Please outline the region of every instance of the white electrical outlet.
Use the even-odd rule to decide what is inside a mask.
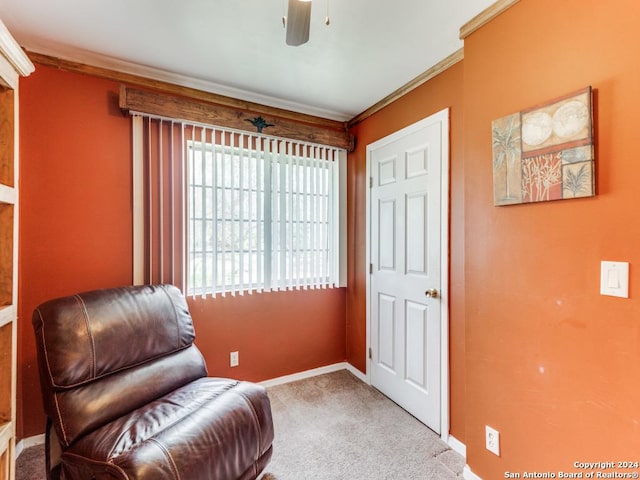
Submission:
[[[490,451],[496,455],[496,456],[500,456],[500,445],[499,432],[496,430],[488,426],[485,426],[486,438],[486,449]]]
[[[235,352],[230,352],[230,365],[231,367],[235,367],[239,365],[239,352],[237,351],[233,351]]]

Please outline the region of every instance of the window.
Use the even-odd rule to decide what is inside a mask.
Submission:
[[[134,278],[137,283],[175,283],[189,295],[200,296],[300,288],[328,288],[342,285],[346,278],[344,256],[345,228],[340,225],[345,222],[344,201],[340,202],[340,195],[344,195],[346,151],[336,148],[150,117],[134,117],[134,198]]]
[[[220,131],[212,134],[218,143],[192,140],[187,141],[188,182],[187,289],[190,295],[202,295],[244,291],[333,286],[338,255],[336,201],[335,193],[338,176],[338,151],[315,145],[297,144],[281,140],[254,137],[232,132]]]
[[[189,141],[187,145],[188,175],[188,265],[187,282],[189,294],[213,294],[227,291],[264,289],[265,236],[265,209],[264,158],[254,150],[241,151],[237,148],[227,147],[214,148],[212,144]]]

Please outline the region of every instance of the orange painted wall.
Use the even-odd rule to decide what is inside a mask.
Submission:
[[[132,281],[131,146],[130,120],[117,107],[118,83],[36,65],[36,73],[21,81],[20,100],[21,157],[20,242],[18,417],[18,438],[24,438],[42,433],[44,425],[31,321],[32,310],[44,300],[85,290],[128,284]],[[282,292],[212,300],[189,300],[196,331],[196,342],[206,358],[210,374],[258,381],[345,361],[345,289]],[[229,369],[229,351],[240,351],[240,367]]]
[[[464,121],[466,308],[466,440],[468,465],[483,479],[505,478],[505,472],[572,472],[574,461],[640,460],[640,281],[640,233],[638,137],[638,113],[640,109],[640,4],[635,0],[604,2],[597,0],[522,0],[465,40],[464,81],[465,115]],[[499,208],[492,206],[491,121],[589,85],[594,88],[597,153],[597,197]],[[600,260],[628,261],[631,265],[630,299],[599,296]],[[502,452],[499,458],[484,449],[484,427],[488,424],[500,431]]]
[[[450,373],[451,377],[450,398],[451,433],[462,442],[465,438],[464,414],[465,404],[464,384],[465,380],[464,267],[464,175],[462,131],[463,127],[463,90],[464,70],[462,61],[411,92],[354,127],[352,133],[356,136],[357,150],[349,156],[348,172],[349,184],[348,218],[356,220],[349,223],[347,310],[347,360],[362,371],[366,371],[366,286],[367,262],[365,256],[366,204],[366,149],[367,145],[445,108],[450,107],[450,135],[451,139],[450,178],[451,215],[450,227]]]
[[[345,289],[275,292],[204,300],[200,299],[188,300],[196,328],[196,342],[207,360],[209,374],[215,376],[229,376],[254,381],[260,381],[345,361]],[[236,368],[229,368],[229,355],[231,351],[240,351],[240,365]]]
[[[20,246],[19,271],[18,438],[43,433],[44,426],[31,317],[34,307],[47,299],[84,290],[131,283],[131,173],[130,160],[131,128],[117,107],[117,84],[87,77],[64,73],[38,65],[36,72],[20,82]]]

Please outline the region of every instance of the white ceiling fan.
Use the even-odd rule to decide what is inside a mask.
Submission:
[[[286,28],[286,44],[292,46],[298,46],[306,43],[309,39],[311,11],[312,0],[288,0],[288,9],[287,16],[283,18],[283,22]],[[327,0],[327,15],[325,19],[325,25],[329,25],[328,4],[329,0]]]

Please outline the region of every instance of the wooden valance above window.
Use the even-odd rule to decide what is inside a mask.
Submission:
[[[269,114],[269,106],[260,112],[239,109],[195,99],[133,88],[121,84],[119,103],[120,108],[130,113],[138,113],[217,126],[254,133],[261,130],[263,134],[342,148],[350,152],[354,150],[354,137],[348,132],[346,123],[323,120],[316,125],[284,118]]]

